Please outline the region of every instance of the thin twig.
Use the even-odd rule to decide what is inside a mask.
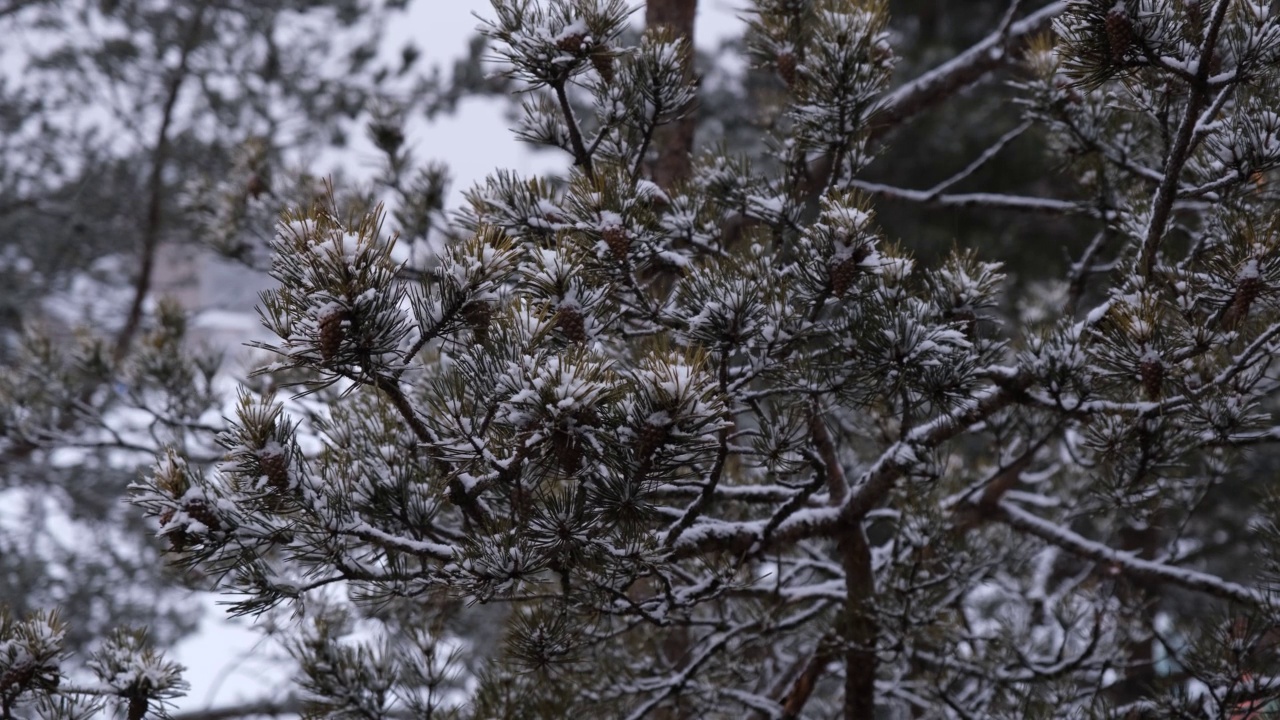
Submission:
[[[177,100],[187,76],[189,60],[203,32],[205,14],[209,4],[202,1],[196,8],[181,47],[178,62],[170,78],[155,145],[148,183],[148,204],[146,222],[143,230],[141,263],[133,297],[124,325],[117,336],[113,356],[114,364],[118,365],[128,352],[141,322],[143,306],[150,293],[155,263],[155,256],[160,235],[164,197],[164,173],[170,150],[170,132]]]
[[[930,198],[937,198],[948,188],[960,182],[970,176],[991,160],[1006,146],[1032,126],[1032,121],[1026,120],[1013,129],[1007,132],[999,138],[973,161],[961,171],[942,181],[926,191]]]
[[[575,165],[581,166],[589,178],[594,176],[591,155],[586,147],[575,115],[569,102],[565,88],[564,83],[560,82],[552,86],[565,119],[575,159]]]
[[[907,189],[876,183],[855,180],[849,183],[850,187],[881,197],[944,207],[962,208],[973,207],[1054,215],[1069,215],[1073,214],[1098,215],[1095,209],[1079,202],[1056,199],[988,193],[979,193],[931,195],[932,191]]]
[[[1140,270],[1143,277],[1149,279],[1154,271],[1158,250],[1165,233],[1177,194],[1179,178],[1190,154],[1201,111],[1206,103],[1210,68],[1219,33],[1231,0],[1218,0],[1213,16],[1200,49],[1199,66],[1192,82],[1190,95],[1172,147],[1167,158],[1162,181],[1152,202],[1151,213],[1141,250]]]

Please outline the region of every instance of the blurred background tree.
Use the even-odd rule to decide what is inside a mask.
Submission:
[[[80,647],[118,624],[147,624],[153,641],[168,645],[195,627],[198,611],[162,562],[148,528],[120,503],[125,487],[151,459],[151,447],[205,421],[217,422],[221,409],[210,393],[222,348],[200,355],[203,373],[189,374],[164,357],[186,345],[191,330],[178,312],[159,312],[157,285],[184,293],[198,284],[189,259],[207,241],[190,207],[193,188],[218,179],[236,207],[299,183],[285,172],[272,179],[269,168],[286,168],[346,140],[355,120],[389,84],[411,84],[432,112],[449,108],[473,77],[456,86],[436,68],[419,68],[419,50],[411,45],[380,59],[382,28],[402,12],[404,3],[356,0],[16,1],[0,5],[0,35],[6,38],[0,82],[0,368],[0,597],[17,614],[58,604],[79,620],[70,627],[72,647]],[[181,391],[182,401],[153,404],[158,390]],[[228,292],[251,296],[257,290],[252,280]]]

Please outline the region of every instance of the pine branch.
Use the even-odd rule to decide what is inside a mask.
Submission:
[[[864,181],[852,180],[847,184],[852,188],[880,197],[941,207],[960,208],[977,208],[1015,211],[1051,215],[1068,215],[1077,214],[1094,216],[1098,214],[1096,209],[1085,203],[1054,199],[990,193],[946,194],[936,194],[934,190],[912,190]]]
[[[1231,0],[1217,0],[1211,21],[1199,50],[1198,66],[1195,78],[1190,84],[1190,94],[1173,144],[1168,153],[1161,183],[1152,201],[1149,220],[1141,246],[1140,270],[1143,277],[1150,280],[1155,268],[1157,252],[1165,234],[1173,206],[1178,194],[1178,186],[1183,169],[1190,155],[1196,130],[1200,125],[1200,114],[1207,101],[1208,81],[1219,34]]]
[[[1088,539],[1064,527],[1045,520],[1026,511],[1008,500],[1001,500],[993,510],[992,517],[1015,529],[1033,536],[1082,558],[1102,563],[1112,571],[1142,580],[1167,583],[1214,597],[1261,610],[1273,611],[1280,608],[1280,600],[1265,592],[1248,588],[1217,576],[1141,558],[1132,552],[1122,551]]]
[[[983,167],[995,157],[1011,142],[1019,137],[1034,124],[1029,120],[1025,120],[1019,125],[1005,133],[962,170],[925,191],[931,200],[937,198],[948,188],[964,180]]]
[[[954,58],[900,87],[886,96],[871,119],[871,138],[876,138],[930,107],[941,102],[980,80],[1011,61],[1015,50],[1035,35],[1048,28],[1052,21],[1066,9],[1068,3],[1060,1],[1052,3],[1023,19],[992,33]]]
[[[574,158],[574,164],[582,168],[589,178],[594,176],[591,154],[586,147],[577,118],[568,99],[564,82],[553,83],[552,88],[555,94],[567,126]]]

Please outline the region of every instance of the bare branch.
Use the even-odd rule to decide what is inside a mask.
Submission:
[[[164,174],[170,151],[170,133],[177,101],[183,85],[189,76],[189,60],[204,31],[204,17],[209,6],[208,2],[200,2],[195,8],[180,50],[177,66],[172,70],[152,158],[148,187],[148,205],[145,225],[143,229],[141,263],[135,285],[134,295],[124,324],[117,337],[113,355],[114,363],[118,365],[128,352],[141,322],[143,306],[149,294],[154,270],[156,252],[160,236],[164,195]]]
[[[1229,5],[1229,0],[1217,0],[1211,21],[1200,49],[1199,65],[1194,79],[1191,84],[1191,92],[1173,144],[1168,154],[1161,183],[1152,201],[1151,214],[1142,243],[1140,269],[1143,277],[1150,278],[1154,270],[1158,250],[1165,233],[1178,191],[1179,180],[1192,148],[1195,132],[1200,123],[1200,114],[1207,101],[1209,75],[1219,33]]]
[[[1274,597],[1213,575],[1140,558],[1135,553],[1119,550],[1085,538],[1066,528],[1040,518],[1004,499],[993,509],[993,517],[1013,528],[1038,538],[1080,557],[1106,564],[1111,571],[1142,579],[1168,583],[1211,596],[1252,607],[1271,610],[1280,607],[1280,603]]]
[[[1053,215],[1069,215],[1074,214],[1097,215],[1096,209],[1084,203],[1055,199],[987,193],[977,193],[946,195],[935,195],[933,190],[913,190],[857,180],[849,182],[849,186],[877,196],[898,200],[952,208],[979,208],[1025,212]]]
[[[1031,37],[1047,28],[1054,18],[1066,9],[1067,2],[1055,2],[1004,29],[999,29],[954,58],[902,86],[885,97],[878,110],[871,119],[873,138],[883,134],[911,117],[957,93],[982,79],[991,72],[1010,62],[1014,50],[1023,44]]]

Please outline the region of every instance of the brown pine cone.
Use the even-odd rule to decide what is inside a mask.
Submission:
[[[1108,13],[1105,20],[1105,28],[1112,62],[1118,65],[1123,64],[1126,56],[1134,41],[1133,26],[1126,10],[1118,6],[1111,9]]]
[[[1160,359],[1154,356],[1148,356],[1141,361],[1139,366],[1140,380],[1148,401],[1155,401],[1160,398],[1163,380],[1165,375],[1165,368]]]
[[[204,500],[198,499],[192,499],[183,504],[182,510],[192,521],[197,522],[205,526],[209,532],[216,532],[221,529],[221,523]],[[198,536],[189,532],[186,527],[182,527],[165,534],[173,551],[181,552],[190,546],[198,542]],[[173,520],[176,513],[174,509],[170,508],[160,515],[159,521],[162,528],[166,526]]]
[[[829,270],[829,280],[833,293],[838,297],[843,297],[848,290],[853,284],[857,276],[859,261],[854,257],[850,256],[833,264]]]
[[[262,473],[267,479],[268,484],[276,491],[281,493],[288,492],[290,488],[288,469],[289,465],[287,454],[280,448],[274,447],[270,449],[263,449],[258,452],[258,460]]]
[[[477,340],[484,341],[487,337],[493,314],[493,310],[491,304],[485,301],[473,300],[464,305],[461,311],[464,320],[474,333]]]
[[[973,309],[967,306],[949,309],[945,314],[947,319],[961,324],[966,338],[972,340],[976,337],[977,320],[977,316]]]
[[[775,59],[778,73],[788,88],[794,87],[797,78],[797,73],[798,63],[796,55],[788,49],[778,53]]]
[[[569,341],[581,344],[587,340],[584,318],[580,310],[573,306],[566,305],[560,307],[555,316],[556,327],[560,330]]]
[[[339,353],[347,332],[345,325],[350,318],[350,313],[345,309],[340,307],[327,310],[319,319],[319,348],[322,359],[326,361],[333,360]]]
[[[183,507],[184,512],[193,520],[202,524],[209,529],[210,532],[216,532],[222,528],[218,518],[204,500],[198,499],[192,499],[185,503]]]
[[[657,425],[650,423],[646,423],[637,434],[636,455],[644,460],[666,443],[670,433],[669,427],[665,425]]]
[[[1263,284],[1260,278],[1256,276],[1249,276],[1241,279],[1233,294],[1231,302],[1221,319],[1224,329],[1235,330],[1247,317],[1252,304],[1261,292]]]
[[[557,41],[557,47],[561,50],[565,52],[576,54],[582,50],[585,39],[585,35],[578,33],[574,33],[563,37]]]
[[[563,470],[570,475],[576,472],[581,466],[583,452],[581,445],[575,433],[563,428],[556,428],[553,432],[551,438],[552,446],[558,462]]]
[[[613,55],[607,49],[599,48],[592,51],[589,57],[593,66],[603,81],[607,84],[612,82],[615,76]]]
[[[603,230],[602,235],[605,242],[616,260],[620,262],[625,260],[630,249],[631,241],[627,230],[621,226],[611,225]]]

